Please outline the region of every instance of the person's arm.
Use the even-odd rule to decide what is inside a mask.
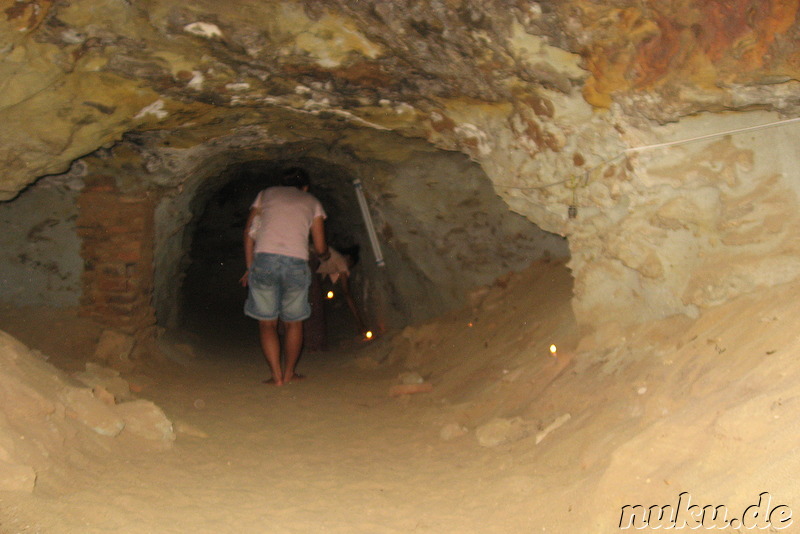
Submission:
[[[250,235],[251,226],[255,217],[259,215],[259,210],[255,208],[250,210],[247,222],[245,226],[243,238],[244,240],[244,247],[246,266],[246,270],[244,274],[240,279],[241,285],[246,287],[248,283],[248,275],[253,263],[254,256],[255,240]]]
[[[313,219],[311,229],[311,234],[315,252],[321,261],[325,261],[330,258],[330,252],[327,245],[325,237],[324,221],[324,217],[318,216]]]

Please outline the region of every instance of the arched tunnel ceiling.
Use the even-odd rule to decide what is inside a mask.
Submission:
[[[780,0],[694,1],[671,2],[630,0],[600,2],[492,1],[400,2],[332,0],[314,2],[200,1],[185,5],[167,1],[80,0],[68,2],[48,0],[4,0],[1,27],[0,114],[6,127],[2,130],[3,196],[7,199],[39,176],[65,170],[69,162],[121,137],[124,132],[169,129],[191,123],[211,134],[250,122],[274,122],[280,109],[368,127],[388,128],[481,156],[481,125],[466,120],[475,111],[507,117],[509,127],[529,136],[533,153],[564,150],[566,143],[549,123],[568,121],[565,98],[583,100],[598,109],[619,105],[644,117],[666,121],[703,110],[762,106],[788,112],[797,110],[796,82],[800,61],[796,2]]]
[[[79,158],[86,173],[112,173],[126,187],[177,194],[198,184],[185,183],[197,161],[221,169],[227,160],[264,148],[304,151],[328,146],[337,156],[392,165],[421,144],[463,154],[478,163],[508,206],[550,232],[569,236],[578,320],[610,315],[610,301],[633,320],[685,313],[778,280],[762,273],[779,272],[781,281],[800,275],[786,226],[758,238],[756,230],[732,236],[744,224],[741,205],[753,198],[769,198],[771,188],[788,200],[798,189],[784,178],[790,166],[779,146],[786,129],[769,136],[720,138],[709,150],[680,147],[680,161],[648,153],[637,159],[628,157],[632,148],[784,121],[800,112],[798,0],[628,0],[582,1],[434,0],[412,2],[321,0],[316,2],[237,0],[222,3],[208,0],[182,4],[165,0],[0,0],[0,166],[0,199],[11,199],[40,176],[64,172]],[[569,220],[567,206],[579,207],[578,222]],[[764,263],[773,251],[780,255],[767,270]],[[741,248],[760,239],[770,246]]]
[[[140,188],[143,174],[167,191],[156,214],[156,281],[155,304],[159,317],[170,324],[175,313],[176,279],[180,279],[182,261],[192,244],[187,241],[211,196],[242,180],[258,183],[246,186],[252,197],[242,198],[245,213],[259,187],[273,184],[277,170],[290,166],[306,168],[312,179],[312,192],[322,201],[328,214],[325,229],[334,247],[361,245],[365,259],[360,270],[386,293],[403,322],[429,317],[465,301],[465,292],[511,270],[519,270],[538,258],[569,256],[564,239],[542,231],[519,214],[510,213],[479,166],[458,152],[438,150],[420,140],[404,140],[391,131],[381,131],[327,145],[318,139],[266,145],[263,136],[253,135],[259,141],[249,144],[236,134],[187,149],[155,150],[153,143],[163,147],[164,138],[147,135],[122,143],[110,151],[114,156],[87,158],[88,164],[102,173],[128,167],[119,181],[130,189]],[[362,179],[370,197],[372,218],[387,264],[382,268],[375,267],[375,258],[354,190],[354,179]],[[241,226],[231,241],[238,257],[236,269],[241,269]],[[219,211],[212,219],[223,228],[231,216]],[[142,160],[150,171],[133,171]]]

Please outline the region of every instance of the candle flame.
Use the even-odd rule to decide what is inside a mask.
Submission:
[[[328,291],[326,295],[327,298],[329,299],[333,299],[334,297],[334,292],[332,291]]]
[[[365,334],[365,338],[368,339],[368,340],[373,338],[373,332],[371,331],[367,331]]]
[[[557,352],[557,348],[556,345],[552,344],[551,344],[549,349],[551,353],[551,354],[555,356]]]

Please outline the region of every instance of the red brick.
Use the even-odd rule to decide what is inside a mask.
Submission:
[[[104,292],[113,292],[126,291],[130,288],[127,279],[123,278],[105,277],[99,277],[95,283],[97,289]]]
[[[111,276],[127,277],[128,273],[127,266],[123,263],[106,263],[97,267],[97,270],[104,275]]]
[[[117,197],[119,202],[127,204],[150,204],[148,196],[140,196],[122,195]]]
[[[87,179],[88,184],[78,199],[79,215],[77,223],[78,233],[82,240],[81,255],[86,265],[82,280],[84,293],[81,299],[81,314],[90,316],[105,325],[122,327],[132,331],[155,323],[155,313],[151,306],[153,271],[153,224],[154,202],[146,195],[119,195],[113,176],[94,176]]]
[[[94,184],[86,184],[83,189],[84,193],[107,192],[111,192],[116,191],[116,187],[114,184],[102,183],[98,183]]]
[[[107,300],[109,304],[115,305],[119,304],[127,306],[131,305],[137,302],[137,301],[141,302],[140,296],[134,293],[127,292],[125,293],[118,293],[109,295]]]
[[[135,229],[128,225],[117,225],[113,226],[109,226],[104,229],[104,232],[109,235],[120,235],[128,234],[137,233]]]

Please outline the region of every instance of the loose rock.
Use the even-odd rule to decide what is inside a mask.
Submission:
[[[93,357],[97,360],[112,364],[122,362],[129,362],[129,358],[133,348],[135,341],[133,337],[113,330],[106,330],[102,333]]]
[[[141,399],[123,403],[116,406],[115,411],[123,420],[125,424],[125,430],[140,437],[162,444],[169,447],[176,438],[172,423],[158,406],[150,401]]]
[[[441,439],[445,441],[449,441],[455,439],[464,435],[468,432],[467,428],[457,423],[449,423],[442,427],[440,434]]]
[[[525,422],[521,418],[517,417],[512,419],[496,418],[481,426],[476,429],[476,437],[480,445],[486,447],[495,447],[499,445],[516,441],[523,438],[528,434]]]
[[[113,437],[118,435],[125,426],[123,419],[113,412],[110,407],[95,397],[91,390],[71,387],[66,387],[59,396],[67,409],[66,415],[78,420],[99,434]]]

